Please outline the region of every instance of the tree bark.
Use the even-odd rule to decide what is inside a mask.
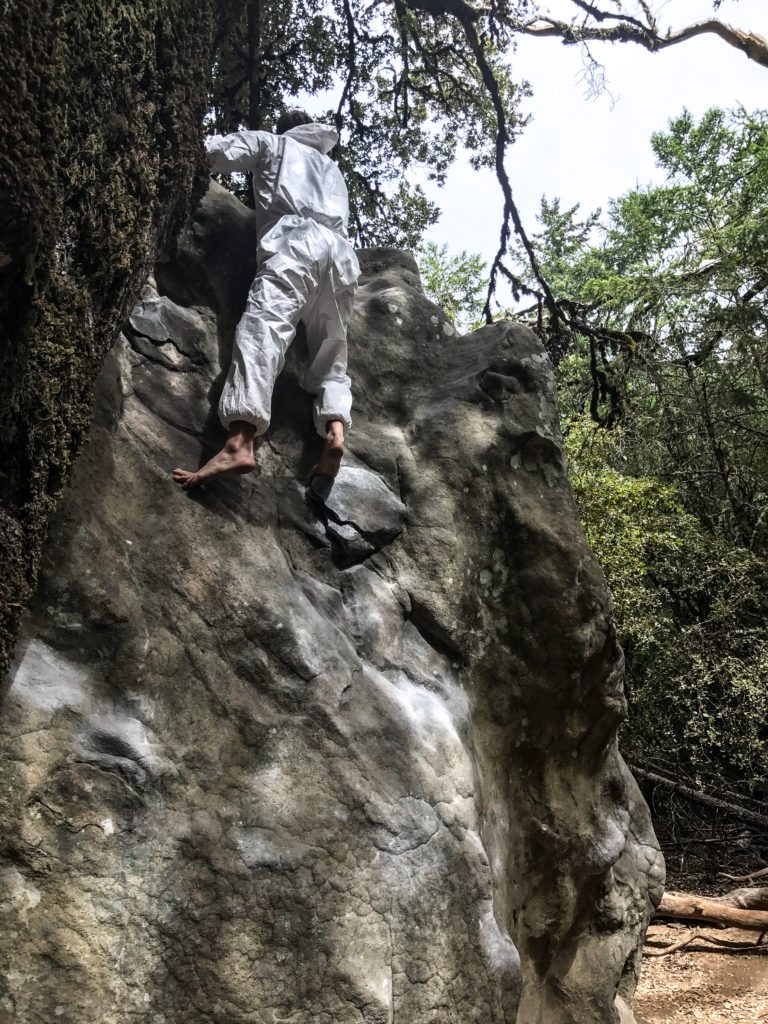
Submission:
[[[262,0],[248,0],[247,11],[247,33],[248,49],[247,66],[248,88],[248,122],[247,127],[252,130],[260,130],[264,128],[263,92],[264,81],[262,63],[262,21],[263,17]]]
[[[93,387],[101,365],[158,252],[176,236],[194,200],[202,193],[206,175],[200,129],[206,103],[212,36],[217,16],[228,14],[233,0],[135,0],[130,4],[94,4],[89,0],[11,0],[0,22],[0,318],[0,680],[6,675],[23,609],[33,589],[46,527],[89,423]]]

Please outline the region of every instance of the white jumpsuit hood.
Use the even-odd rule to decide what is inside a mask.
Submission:
[[[236,332],[232,363],[219,405],[220,418],[226,427],[238,419],[254,424],[259,434],[268,428],[273,387],[300,318],[305,322],[310,360],[302,383],[314,396],[314,420],[317,431],[324,437],[328,420],[339,419],[350,428],[351,394],[347,365],[346,331],[355,295],[359,266],[348,237],[349,206],[346,186],[337,165],[327,155],[339,141],[335,130],[322,124],[312,123],[295,127],[280,136],[264,131],[245,131],[209,138],[207,148],[213,172],[251,171],[259,236],[259,270],[250,292],[245,311]]]

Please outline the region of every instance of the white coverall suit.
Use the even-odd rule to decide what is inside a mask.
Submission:
[[[208,139],[207,150],[213,172],[252,171],[258,231],[258,272],[249,293],[245,311],[237,326],[231,366],[219,405],[219,417],[226,428],[239,419],[254,425],[259,435],[269,426],[273,386],[301,318],[305,322],[309,357],[302,384],[314,397],[313,417],[317,432],[324,437],[328,420],[339,419],[349,429],[352,397],[347,369],[347,325],[351,314],[359,273],[358,261],[347,235],[349,208],[346,186],[337,165],[327,155],[339,139],[335,131],[319,123],[296,126],[280,136],[265,131],[244,131]]]

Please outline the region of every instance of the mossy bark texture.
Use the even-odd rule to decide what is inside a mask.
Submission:
[[[204,112],[216,0],[132,0],[97,3],[87,0],[9,0],[0,21],[0,302],[0,676],[5,676],[23,609],[33,588],[46,527],[89,422],[93,385],[104,358],[158,251],[176,235],[205,178],[200,126]]]

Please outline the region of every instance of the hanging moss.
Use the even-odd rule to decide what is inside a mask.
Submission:
[[[24,607],[33,588],[46,526],[89,423],[93,387],[103,360],[156,255],[175,235],[205,185],[205,170],[200,134],[208,80],[212,17],[221,5],[214,0],[134,0],[95,5],[91,0],[30,0],[7,5],[0,25],[0,321],[0,679],[5,674]]]

